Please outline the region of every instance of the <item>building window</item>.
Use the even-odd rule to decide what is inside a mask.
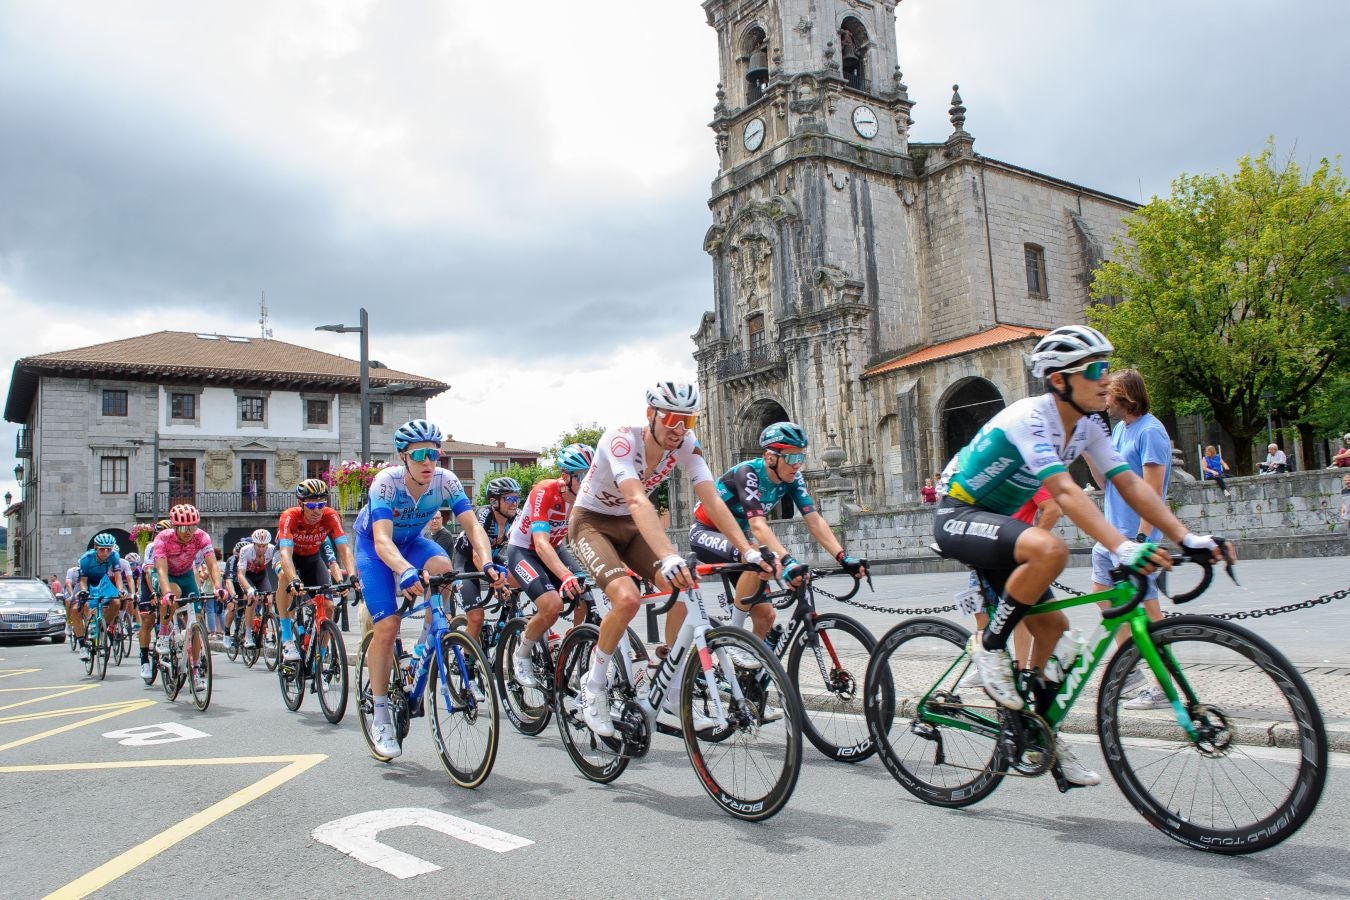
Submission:
[[[195,394],[187,393],[173,393],[170,397],[170,418],[176,420],[193,420],[197,419],[196,410],[196,404],[197,398]]]
[[[329,422],[329,401],[320,399],[305,399],[306,415],[306,424],[310,426],[327,426]]]
[[[383,402],[369,402],[369,425],[384,425]]]
[[[104,389],[102,393],[102,415],[124,417],[128,415],[128,391],[123,389]]]
[[[505,459],[492,459],[490,462],[490,471],[493,473],[501,473],[506,471],[509,467],[509,461]]]
[[[306,461],[306,479],[324,479],[324,473],[328,471],[330,467],[330,462],[326,459],[310,459]]]
[[[1041,246],[1034,244],[1025,244],[1024,249],[1028,294],[1034,297],[1043,298],[1048,297],[1048,290],[1045,265],[1044,250]]]
[[[753,351],[761,349],[765,343],[764,315],[757,314],[750,317],[747,321],[749,349]]]
[[[240,397],[239,401],[240,405],[240,417],[243,422],[260,423],[265,423],[265,397]]]
[[[241,497],[241,511],[248,512],[257,512],[265,510],[266,478],[266,460],[260,459],[241,459],[240,464],[241,479],[240,483]]]
[[[457,458],[452,460],[451,467],[452,472],[462,481],[471,481],[474,477],[473,459]]]
[[[102,457],[101,462],[101,494],[124,494],[128,492],[128,459],[124,457]]]
[[[173,505],[181,503],[197,504],[195,487],[196,463],[195,458],[169,458],[169,504]]]

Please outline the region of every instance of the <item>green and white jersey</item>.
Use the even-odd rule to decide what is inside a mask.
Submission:
[[[957,500],[1003,515],[1011,515],[1032,498],[1045,478],[1065,470],[1082,452],[1087,454],[1108,479],[1130,468],[1113,447],[1109,432],[1100,417],[1081,417],[1067,441],[1053,394],[1047,393],[1017,401],[999,412],[980,429],[968,445],[962,448],[942,473],[940,491]]]

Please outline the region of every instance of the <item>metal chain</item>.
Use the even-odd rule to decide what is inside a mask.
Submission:
[[[953,612],[959,609],[958,604],[952,604],[947,606],[922,608],[897,608],[875,605],[849,599],[834,598],[840,602],[850,606],[871,611],[899,615],[929,615],[947,612]]]

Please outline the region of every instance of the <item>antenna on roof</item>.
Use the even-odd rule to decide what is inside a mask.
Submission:
[[[268,339],[272,337],[272,330],[268,325],[268,309],[265,296],[265,291],[261,292],[260,309],[260,317],[259,321],[262,339]]]

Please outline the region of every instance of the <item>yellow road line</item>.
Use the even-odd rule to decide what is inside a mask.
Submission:
[[[116,707],[102,714],[58,727],[41,733],[0,745],[0,752],[31,743],[90,724],[157,705],[155,700],[129,701],[119,704],[112,704]]]
[[[25,668],[24,669],[0,670],[0,678],[6,678],[20,675],[33,673],[41,671],[39,668]]]
[[[180,760],[133,760],[104,763],[3,767],[0,771],[74,770],[108,768],[133,768],[137,767],[223,765],[277,762],[289,762],[287,766],[201,811],[101,865],[48,895],[49,898],[82,898],[102,888],[207,826],[291,780],[326,759],[324,754]]]
[[[100,704],[37,712],[20,713],[8,716],[0,717],[0,725],[26,721],[74,715],[89,712],[95,712],[124,707],[130,704],[141,704],[154,705],[156,701],[147,700],[134,700],[118,701]]]
[[[78,685],[55,685],[23,687],[14,687],[0,688],[0,693],[30,692],[42,690],[57,690],[76,687],[93,688],[98,687],[99,683],[82,683]]]
[[[70,686],[66,689],[52,688],[58,692],[13,703],[0,707],[0,711],[6,710],[22,706],[45,701],[96,688],[95,684]],[[15,689],[13,690],[31,691],[36,689]]]

